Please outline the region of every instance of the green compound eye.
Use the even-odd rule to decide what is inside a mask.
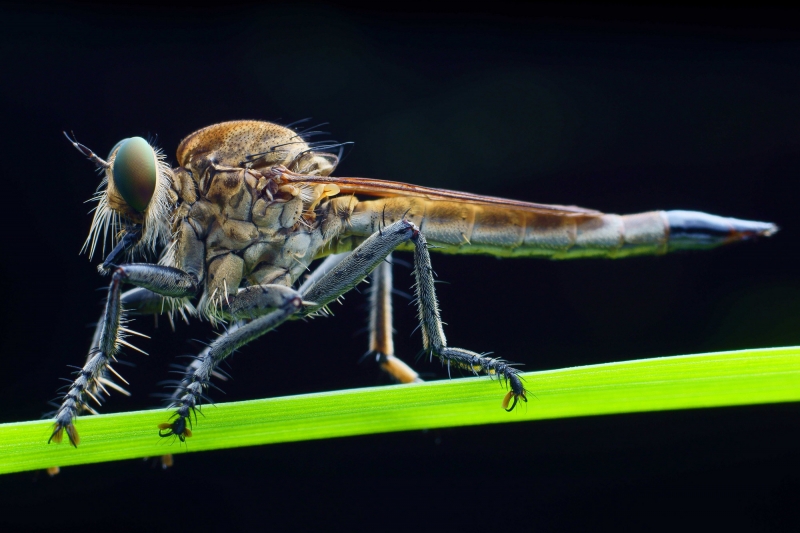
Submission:
[[[132,137],[119,142],[113,149],[118,149],[113,164],[113,176],[114,184],[122,197],[129,206],[139,212],[145,211],[154,193],[157,180],[157,171],[156,156],[154,151],[147,141],[140,137]]]

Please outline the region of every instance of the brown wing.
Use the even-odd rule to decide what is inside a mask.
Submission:
[[[420,197],[432,200],[440,200],[453,201],[473,204],[505,207],[509,209],[538,212],[568,216],[600,216],[601,212],[574,206],[540,204],[442,189],[432,188],[398,182],[365,178],[321,176],[309,176],[285,172],[283,178],[293,182],[316,183],[330,183],[335,184],[339,187],[342,194],[360,194],[378,197],[392,197],[407,196]]]

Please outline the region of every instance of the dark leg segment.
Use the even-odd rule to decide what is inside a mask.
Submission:
[[[127,344],[120,334],[123,311],[121,303],[121,283],[129,283],[165,296],[182,297],[194,295],[197,291],[197,278],[177,269],[165,266],[146,264],[130,264],[116,267],[110,285],[105,309],[99,327],[99,333],[83,368],[78,371],[76,378],[64,396],[61,404],[55,416],[54,430],[49,440],[60,444],[65,431],[73,447],[79,443],[79,437],[74,425],[75,418],[83,410],[93,411],[85,399],[89,397],[99,405],[101,400],[91,391],[100,391],[108,393],[103,384],[110,382],[107,378],[109,372],[117,375],[110,365],[121,345]]]
[[[176,399],[170,406],[176,408],[172,421],[158,425],[162,437],[176,436],[182,441],[191,436],[191,415],[200,405],[205,397],[204,392],[210,385],[210,378],[218,364],[236,349],[270,331],[293,316],[306,316],[322,310],[328,304],[360,283],[394,248],[410,239],[416,230],[414,225],[406,221],[400,221],[367,238],[358,248],[344,258],[339,257],[328,262],[329,269],[320,277],[312,275],[313,280],[302,293],[287,287],[276,285],[248,287],[232,297],[225,310],[234,317],[240,319],[259,316],[247,324],[230,329],[210,345],[190,367],[194,370],[184,377],[174,394]]]
[[[372,235],[344,259],[332,261],[330,270],[307,285],[303,293],[279,285],[269,285],[247,288],[233,297],[227,309],[235,319],[257,316],[271,309],[276,309],[220,336],[190,367],[194,370],[185,376],[175,394],[173,421],[158,425],[162,437],[176,436],[182,441],[191,436],[191,416],[205,398],[204,392],[210,385],[210,378],[218,364],[237,348],[272,330],[289,318],[305,316],[324,310],[325,306],[353,288],[383,263],[392,250],[411,239],[415,245],[415,270],[417,298],[425,350],[450,365],[467,369],[476,374],[482,372],[500,377],[508,382],[510,388],[502,407],[512,410],[519,400],[526,401],[525,390],[518,375],[518,371],[504,361],[446,345],[433,284],[432,269],[425,239],[413,224],[405,220],[401,220]],[[513,398],[513,404],[508,408],[508,404]]]
[[[184,320],[188,321],[186,314],[187,310],[191,313],[193,309],[187,309],[180,300],[167,301],[163,296],[146,289],[138,287],[121,293],[120,300],[126,316],[131,315],[155,315],[168,314],[172,323],[172,313],[176,312],[182,315]],[[128,396],[131,394],[112,380],[112,376],[126,384],[128,383],[107,364],[107,372],[96,379],[100,384],[110,387]],[[100,345],[100,338],[104,331],[105,319],[105,312],[96,325],[91,347],[96,347]],[[145,336],[123,327],[120,324],[120,333],[118,342],[138,351],[142,351],[124,341],[124,334],[129,334]],[[88,391],[99,398],[106,395],[106,391],[96,387]],[[93,357],[93,351],[89,352],[86,363]]]
[[[476,375],[480,372],[498,376],[507,382],[510,389],[503,402],[503,408],[509,411],[513,410],[519,400],[527,401],[526,393],[519,376],[519,371],[503,360],[482,355],[466,350],[447,346],[434,287],[433,272],[426,241],[423,235],[417,232],[412,239],[415,245],[414,262],[415,285],[419,317],[422,332],[424,349],[431,357],[435,356],[448,365],[448,373],[451,366],[469,370]],[[511,407],[507,406],[512,399]]]
[[[309,286],[302,294],[304,299],[314,304],[305,305],[302,315],[306,316],[323,310],[325,306],[341,296],[363,281],[397,247],[411,239],[413,234],[418,231],[416,226],[404,219],[388,226],[381,231],[370,236],[351,253],[332,267],[328,272],[317,281]]]
[[[158,425],[161,437],[176,436],[182,441],[191,436],[191,415],[200,405],[205,397],[204,391],[210,386],[210,379],[216,368],[225,358],[238,348],[254,340],[275,328],[301,309],[303,302],[298,292],[290,288],[277,285],[267,285],[252,288],[250,296],[264,295],[269,302],[268,307],[277,309],[240,327],[232,328],[218,337],[207,350],[201,353],[196,363],[189,367],[195,370],[183,380],[174,394],[177,399],[170,406],[176,408],[173,421]],[[257,298],[250,298],[256,303],[254,307],[248,308],[241,303],[240,313],[246,315],[253,309],[260,309],[264,301]],[[235,299],[230,306],[236,305]]]

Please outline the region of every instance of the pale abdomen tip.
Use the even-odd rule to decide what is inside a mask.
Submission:
[[[693,211],[674,210],[664,212],[669,226],[669,250],[712,248],[721,245],[733,242],[761,237],[769,237],[778,231],[778,226],[772,223],[717,216],[701,212]]]

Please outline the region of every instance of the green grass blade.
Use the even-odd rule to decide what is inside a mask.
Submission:
[[[179,453],[255,445],[430,428],[516,422],[565,417],[800,401],[800,346],[647,359],[523,374],[530,392],[529,401],[508,414],[499,405],[505,392],[495,380],[466,378],[416,384],[349,390],[206,406],[187,445],[158,437],[156,425],[168,419],[169,411],[158,410],[80,417],[76,425],[82,437],[80,448],[46,443],[52,429],[49,420],[0,425],[0,473]]]

